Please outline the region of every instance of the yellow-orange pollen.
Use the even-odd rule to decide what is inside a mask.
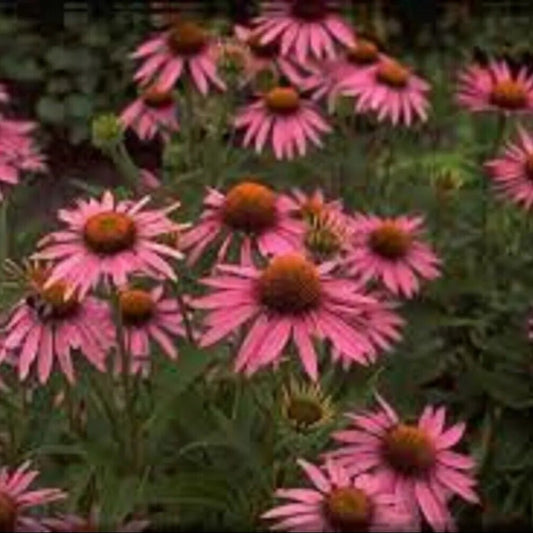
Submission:
[[[0,532],[12,532],[15,530],[15,526],[17,514],[17,510],[15,502],[13,501],[11,497],[3,492],[0,492]]]
[[[379,54],[378,46],[370,41],[362,39],[359,39],[354,47],[348,49],[346,56],[349,62],[359,65],[366,65],[374,63],[377,61]]]
[[[293,0],[291,12],[292,16],[304,20],[302,21],[311,22],[318,21],[324,18],[328,11],[328,0]]]
[[[119,298],[119,306],[124,324],[128,326],[142,326],[153,316],[154,308],[154,302],[149,292],[139,289],[130,289],[121,292]]]
[[[318,273],[314,265],[299,254],[287,254],[274,257],[264,271],[258,281],[257,289],[260,300],[269,310],[282,314],[300,314],[317,307],[321,297],[321,285]]]
[[[83,235],[85,242],[90,249],[97,253],[105,255],[112,255],[131,248],[135,241],[136,235],[136,228],[134,220],[129,216],[125,214],[111,211],[96,214],[90,217],[84,226]]]
[[[382,446],[382,451],[383,455],[392,468],[407,476],[422,476],[428,472],[435,464],[436,456],[435,450],[429,436],[422,430],[416,426],[411,425],[399,424],[389,431],[384,438]]]
[[[208,36],[204,29],[195,23],[190,21],[185,22],[181,21],[174,25],[174,26],[170,31],[168,38],[168,45],[172,51],[179,55],[183,55],[187,56],[199,54],[204,48],[208,41]]]
[[[265,101],[268,109],[275,113],[282,114],[291,114],[300,108],[300,98],[298,93],[293,87],[277,87],[270,90],[265,97]]]
[[[247,40],[247,43],[251,50],[254,55],[260,58],[265,59],[271,59],[277,57],[279,54],[280,47],[278,42],[276,41],[269,42],[268,44],[263,44],[261,41],[262,35],[255,33],[250,36]]]
[[[527,155],[527,157],[525,163],[525,170],[526,174],[530,180],[533,180],[533,152],[532,152]]]
[[[378,66],[376,74],[378,81],[393,88],[402,88],[406,86],[408,82],[410,73],[406,68],[396,61],[389,60],[382,63]]]
[[[509,110],[516,110],[525,107],[527,100],[527,94],[526,89],[523,84],[516,80],[508,79],[496,83],[492,90],[490,97],[491,103],[501,108]]]
[[[399,259],[405,256],[411,245],[412,239],[409,233],[402,229],[399,225],[391,221],[382,224],[371,233],[369,239],[370,246],[374,252],[388,259],[393,260]]]
[[[287,418],[297,426],[306,428],[315,424],[321,420],[323,416],[323,411],[319,403],[306,398],[291,398],[287,410]]]
[[[222,210],[222,219],[225,224],[233,229],[253,234],[259,234],[274,224],[276,219],[276,197],[274,192],[268,188],[257,183],[246,181],[232,188],[227,194]]]
[[[361,490],[354,487],[345,487],[333,489],[325,501],[325,514],[334,531],[345,532],[356,532],[367,531],[372,515],[372,503],[366,494]]]
[[[172,92],[168,91],[162,91],[155,87],[151,87],[143,92],[142,97],[144,103],[148,106],[156,109],[163,108],[170,106],[173,102]]]

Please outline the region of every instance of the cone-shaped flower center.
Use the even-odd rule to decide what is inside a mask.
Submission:
[[[156,108],[154,109],[164,108],[170,106],[173,102],[173,97],[171,91],[160,91],[157,87],[153,86],[145,90],[142,95],[142,98],[145,104],[149,107]]]
[[[74,293],[66,299],[65,296],[68,286],[65,282],[58,281],[45,289],[44,286],[51,270],[39,267],[31,269],[29,276],[32,283],[37,293],[26,297],[26,303],[35,310],[35,311],[43,321],[52,318],[59,319],[71,316],[78,310],[79,301]]]
[[[107,255],[112,255],[123,251],[132,247],[135,241],[136,235],[136,226],[134,220],[129,216],[123,213],[111,211],[96,214],[90,217],[87,221],[83,230],[83,235],[85,242],[90,249],[96,253]]]
[[[280,314],[296,314],[303,313],[318,306],[321,298],[321,284],[318,272],[312,263],[299,254],[287,254],[274,257],[263,272],[258,282],[258,289],[260,301],[269,309]]]
[[[309,226],[305,238],[305,244],[309,251],[318,259],[325,260],[332,258],[339,252],[342,242],[343,228],[341,222],[326,212],[320,215],[312,217],[309,222]]]
[[[3,492],[0,492],[0,532],[11,532],[15,531],[15,527],[17,515],[17,510],[16,505],[12,498],[8,495]]]
[[[204,48],[208,41],[208,36],[204,29],[192,21],[182,22],[177,23],[170,31],[168,38],[168,45],[173,52],[177,55],[193,56],[199,54]]]
[[[394,222],[390,221],[382,224],[371,233],[369,239],[370,246],[374,252],[388,259],[394,260],[404,257],[410,248],[412,241],[411,235]]]
[[[351,47],[346,53],[346,56],[349,62],[359,65],[366,65],[374,63],[378,60],[379,52],[378,47],[373,43],[364,39],[359,39],[355,46]]]
[[[266,44],[261,44],[261,40],[262,34],[254,33],[247,39],[247,43],[251,50],[253,54],[259,58],[264,59],[271,59],[277,57],[279,54],[280,47],[278,41],[273,41]]]
[[[293,87],[276,87],[268,92],[265,97],[265,101],[268,108],[271,111],[278,114],[290,114],[298,110],[300,106],[300,98],[298,93]]]
[[[527,157],[525,163],[525,171],[528,178],[533,181],[533,152],[532,152],[527,155]]]
[[[290,422],[299,428],[307,428],[320,422],[324,416],[324,412],[319,401],[311,398],[303,397],[294,397],[289,399],[289,401],[286,412],[286,415]]]
[[[270,227],[275,223],[276,217],[276,197],[274,192],[265,186],[251,182],[244,182],[232,188],[227,194],[222,209],[222,219],[225,224],[233,229],[243,231],[247,233],[258,234]]]
[[[314,217],[320,216],[322,212],[324,207],[324,203],[317,195],[313,195],[302,205],[300,209],[300,213],[301,217],[307,220],[310,220]]]
[[[124,324],[130,326],[142,326],[152,317],[155,306],[151,296],[149,292],[139,289],[131,289],[120,292],[119,301],[119,305]]]
[[[410,74],[406,68],[396,61],[389,60],[381,63],[377,69],[377,77],[378,81],[393,88],[404,88],[408,82]]]
[[[522,108],[527,104],[527,92],[525,86],[519,81],[510,79],[506,79],[495,84],[492,90],[490,97],[491,103],[501,108],[509,110],[514,110]]]
[[[292,16],[303,20],[307,22],[313,22],[321,20],[325,17],[328,12],[328,0],[293,0],[291,12]]]
[[[392,468],[405,475],[410,476],[418,476],[426,474],[435,464],[436,456],[435,449],[429,436],[421,429],[416,426],[400,424],[393,428],[384,438],[382,451],[384,456]]]
[[[361,490],[354,487],[345,487],[333,489],[325,501],[325,513],[328,519],[335,531],[346,532],[356,532],[367,531],[372,515],[372,503],[366,494]]]

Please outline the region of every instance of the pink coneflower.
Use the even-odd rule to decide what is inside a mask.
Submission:
[[[331,131],[331,127],[321,116],[318,110],[311,101],[302,98],[294,87],[276,87],[266,93],[256,101],[240,110],[235,120],[235,127],[246,129],[243,144],[246,148],[254,143],[256,152],[261,153],[265,145],[269,140],[277,159],[293,159],[297,154],[305,156],[310,141],[318,147],[323,146],[320,138],[323,134]]]
[[[163,92],[153,87],[144,90],[142,94],[121,113],[120,120],[125,128],[132,127],[141,140],[149,140],[160,134],[164,141],[169,141],[169,134],[179,129],[176,115],[177,111],[176,105],[173,97],[171,91]]]
[[[6,88],[3,84],[0,84],[0,103],[9,103],[10,99],[9,94]]]
[[[160,91],[169,91],[186,71],[200,92],[204,95],[208,93],[210,84],[221,90],[225,90],[225,84],[217,75],[211,40],[206,31],[194,22],[179,20],[170,29],[149,40],[137,48],[132,57],[141,58],[145,61],[135,74],[134,79],[144,84],[155,81]]]
[[[262,10],[261,15],[254,20],[257,32],[261,35],[261,43],[266,44],[277,41],[280,45],[282,56],[293,55],[301,64],[311,57],[318,59],[335,57],[337,53],[337,45],[351,46],[354,42],[354,33],[349,24],[338,14],[339,8],[339,2],[335,0],[277,0],[273,1],[262,1],[261,6]]]
[[[11,532],[30,532],[47,531],[40,520],[26,513],[28,509],[36,506],[45,505],[58,500],[63,499],[67,496],[62,490],[49,488],[36,490],[27,490],[39,473],[34,470],[28,470],[31,462],[27,461],[13,471],[5,467],[0,468],[0,531]]]
[[[183,325],[183,318],[176,300],[163,297],[163,286],[158,286],[150,291],[136,288],[121,290],[119,297],[119,307],[122,317],[126,349],[131,356],[131,373],[141,372],[145,374],[149,370],[150,354],[150,340],[155,341],[169,358],[173,360],[177,359],[178,353],[173,339],[178,336],[185,337],[185,329]],[[121,362],[117,361],[119,367]]]
[[[363,314],[366,310],[382,306],[381,302],[363,292],[361,284],[333,273],[335,262],[329,262],[316,266],[302,255],[293,253],[275,256],[264,269],[260,270],[252,266],[219,265],[217,273],[201,281],[213,289],[213,293],[193,301],[193,307],[210,310],[206,320],[207,329],[200,342],[201,346],[208,346],[229,335],[247,322],[252,322],[235,361],[235,370],[251,375],[260,368],[277,362],[287,344],[292,340],[299,354],[303,367],[313,381],[318,378],[318,364],[313,339],[322,340],[329,339],[336,350],[360,364],[368,364],[368,354],[373,351],[372,341],[365,330],[359,330],[351,324],[355,316]]]
[[[318,189],[309,194],[297,188],[293,188],[287,198],[290,203],[291,209],[296,217],[308,220],[321,215],[326,211],[331,211],[342,212],[342,201],[338,199],[331,201],[327,201],[322,190]]]
[[[110,191],[106,191],[100,200],[78,200],[76,208],[71,210],[63,209],[59,211],[59,219],[67,224],[69,228],[54,232],[42,239],[39,244],[41,251],[33,255],[37,259],[48,259],[57,261],[49,280],[50,284],[62,279],[78,291],[81,298],[101,281],[111,281],[117,286],[127,285],[127,275],[137,272],[176,280],[175,271],[162,257],[183,258],[182,254],[177,250],[156,241],[158,237],[181,230],[182,226],[171,221],[166,215],[180,206],[179,201],[162,210],[142,210],[150,199],[148,195],[136,202],[128,201],[116,201]]]
[[[486,67],[476,64],[469,66],[459,74],[459,81],[456,98],[459,105],[473,112],[488,111],[497,111],[509,114],[529,112],[533,112],[533,75],[529,74],[527,67],[523,67],[515,76],[512,72],[509,65],[504,61],[491,60]]]
[[[290,215],[290,205],[286,197],[261,184],[250,181],[244,181],[233,187],[225,194],[210,188],[204,200],[205,210],[200,217],[199,223],[180,237],[180,246],[185,250],[190,250],[188,257],[189,265],[195,262],[209,246],[221,237],[222,241],[217,256],[218,261],[222,261],[226,258],[232,244],[236,239],[240,239],[241,262],[250,263],[254,246],[262,256],[274,255],[301,248],[304,229],[304,225],[300,222],[292,219]]]
[[[508,143],[501,157],[490,161],[484,165],[494,183],[496,191],[501,197],[506,198],[517,204],[529,209],[533,203],[533,138],[524,128],[518,127],[518,143]]]
[[[435,531],[452,531],[455,526],[446,506],[451,494],[457,494],[468,502],[475,503],[479,501],[473,489],[476,482],[473,476],[474,462],[470,457],[450,450],[461,440],[465,429],[464,422],[444,429],[445,409],[426,406],[417,425],[402,422],[396,413],[381,397],[377,396],[381,409],[375,412],[348,415],[356,428],[335,432],[332,437],[344,446],[326,455],[336,458],[352,476],[365,472],[372,474],[385,489],[394,490],[409,509],[413,518],[417,517],[419,509]]]
[[[20,174],[25,171],[34,172],[42,172],[46,170],[43,155],[36,149],[32,136],[33,131],[37,128],[37,124],[32,122],[6,119],[0,116],[0,183],[10,185],[14,185],[18,183],[20,179]],[[0,190],[0,200],[3,194]]]
[[[392,218],[382,218],[372,215],[356,214],[354,218],[353,227],[353,251],[347,258],[348,270],[353,274],[360,276],[364,282],[379,279],[387,289],[396,295],[402,295],[409,298],[416,294],[419,290],[418,276],[429,280],[437,278],[440,274],[438,267],[440,261],[428,245],[418,238],[423,229],[423,218],[403,216]]]
[[[355,108],[356,112],[365,112],[370,111],[377,112],[377,117],[380,122],[388,118],[394,126],[402,122],[409,127],[416,119],[423,121],[427,119],[429,105],[427,95],[431,85],[414,74],[405,66],[390,58],[382,58],[377,64],[346,77],[339,83],[339,93],[345,96],[355,96],[357,100]]]
[[[48,531],[55,533],[80,532],[115,531],[119,533],[136,533],[144,531],[148,526],[150,522],[143,520],[133,520],[118,524],[107,524],[102,523],[99,509],[93,506],[88,516],[82,516],[70,514],[63,514],[43,520],[43,524],[46,526]]]
[[[305,91],[310,91],[312,100],[327,100],[330,111],[334,109],[335,102],[340,93],[339,87],[343,81],[353,75],[370,69],[386,57],[379,50],[376,44],[365,39],[358,38],[353,46],[342,52],[337,58],[323,61],[314,61],[306,63],[303,68],[309,73],[299,85]]]
[[[276,521],[270,529],[283,531],[336,532],[377,531],[413,531],[412,519],[398,503],[397,498],[390,492],[386,491],[369,475],[352,476],[336,461],[327,460],[325,466],[321,468],[301,459],[297,461],[313,486],[309,488],[278,489],[275,495],[290,502],[278,506],[263,514],[261,518]]]
[[[109,307],[106,303],[88,296],[80,300],[76,294],[66,297],[67,287],[63,282],[59,281],[46,288],[45,286],[50,274],[50,269],[39,266],[32,266],[28,274],[31,287],[29,294],[16,305],[4,329],[4,340],[0,353],[0,361],[4,361],[7,357],[14,357],[21,381],[25,380],[34,364],[38,378],[41,383],[47,383],[56,359],[62,372],[71,383],[75,381],[72,359],[72,352],[79,350],[91,364],[101,371],[105,371],[105,360],[107,351],[114,343],[114,328]]]

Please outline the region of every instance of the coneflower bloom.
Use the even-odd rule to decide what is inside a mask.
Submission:
[[[185,337],[186,333],[183,324],[183,318],[176,300],[171,298],[164,298],[164,288],[159,285],[149,291],[137,288],[124,289],[120,291],[118,299],[122,320],[125,344],[126,349],[131,357],[131,373],[141,372],[145,373],[149,370],[150,354],[150,340],[155,341],[169,358],[173,360],[177,359],[178,355],[174,340],[175,336]],[[121,361],[117,359],[117,369],[120,370]]]
[[[323,191],[317,188],[313,193],[309,194],[297,188],[293,188],[288,196],[288,199],[291,203],[291,207],[296,217],[306,220],[310,220],[316,216],[322,215],[324,211],[334,210],[335,211],[341,212],[343,207],[341,200],[326,200]]]
[[[336,58],[328,60],[307,62],[303,67],[307,74],[299,85],[303,91],[310,91],[312,100],[327,100],[329,111],[333,111],[336,100],[340,93],[339,87],[343,81],[353,75],[366,71],[376,65],[382,60],[386,58],[380,51],[376,44],[366,39],[358,38],[353,46],[349,47]]]
[[[430,247],[419,238],[423,230],[423,218],[418,216],[403,216],[392,218],[382,218],[372,215],[356,214],[353,220],[353,228],[352,251],[345,260],[350,273],[360,276],[363,281],[380,280],[389,291],[396,295],[402,295],[409,298],[415,295],[420,289],[418,277],[430,280],[437,278],[440,274],[439,267],[440,261]]]
[[[143,59],[144,63],[135,74],[134,79],[143,84],[155,82],[161,91],[167,91],[173,88],[176,82],[187,72],[198,89],[203,95],[207,94],[211,85],[220,90],[225,90],[225,83],[217,76],[216,65],[213,54],[213,43],[205,30],[194,22],[179,20],[173,24],[171,28],[142,44],[131,56],[137,59]]]
[[[348,415],[355,427],[333,433],[333,438],[342,445],[339,449],[327,454],[340,462],[351,475],[369,473],[388,490],[394,490],[408,508],[413,518],[417,517],[420,511],[435,531],[454,531],[453,520],[446,507],[451,495],[456,494],[471,503],[478,503],[478,497],[473,489],[476,482],[473,474],[474,462],[470,457],[451,450],[461,439],[465,430],[464,422],[445,429],[445,407],[435,408],[427,406],[416,424],[404,423],[389,404],[378,395],[379,411]]]
[[[508,64],[504,61],[491,60],[486,66],[475,64],[469,66],[460,72],[456,98],[459,105],[473,112],[490,111],[498,111],[505,114],[528,113],[533,112],[533,75],[529,73],[527,67],[523,67],[518,73],[514,74]]]
[[[236,358],[234,369],[250,375],[261,368],[278,362],[285,347],[292,341],[297,350],[304,369],[312,380],[316,381],[318,377],[318,362],[312,338],[319,340],[328,339],[339,352],[361,364],[368,364],[368,354],[373,351],[372,343],[366,331],[352,326],[353,318],[368,310],[383,305],[378,300],[364,293],[360,283],[333,273],[335,262],[324,263],[317,266],[300,254],[291,253],[275,256],[264,269],[258,269],[253,266],[219,265],[215,274],[201,281],[214,291],[192,302],[193,307],[210,311],[205,320],[207,329],[200,341],[200,346],[209,346],[234,332],[239,327],[251,323]]]
[[[409,516],[399,504],[392,492],[386,491],[369,475],[352,476],[339,464],[331,460],[326,461],[325,466],[321,468],[301,459],[298,462],[313,487],[278,489],[275,494],[288,502],[273,508],[261,516],[266,520],[275,521],[272,530],[287,531],[331,532],[358,531],[378,532],[389,531],[413,531],[413,525]]]
[[[9,103],[10,99],[9,94],[6,88],[3,84],[0,84],[0,103]]]
[[[120,120],[124,128],[131,127],[136,133],[141,140],[149,140],[159,135],[168,142],[170,132],[176,132],[179,128],[177,117],[177,107],[172,94],[170,91],[163,92],[153,85],[152,87],[145,89],[135,101],[127,106],[120,116]]]
[[[221,241],[217,257],[220,262],[226,258],[234,241],[240,241],[241,262],[249,263],[254,247],[264,256],[274,255],[302,248],[304,226],[301,221],[293,220],[290,215],[291,206],[286,197],[261,184],[251,181],[245,181],[233,186],[226,194],[210,188],[204,200],[205,209],[196,225],[180,237],[180,247],[184,250],[189,250],[188,259],[189,264],[194,264],[210,244]]]
[[[312,102],[302,97],[294,87],[276,87],[265,93],[254,102],[243,108],[239,111],[235,120],[235,126],[246,130],[242,144],[247,147],[253,144],[257,153],[261,153],[266,143],[269,142],[277,159],[292,159],[298,154],[303,157],[307,152],[309,140],[318,147],[322,146],[321,136],[331,131],[331,127],[321,116],[318,110]]]
[[[414,74],[409,68],[390,58],[382,58],[378,63],[369,68],[361,70],[344,78],[339,84],[339,94],[356,97],[355,112],[376,112],[378,121],[389,120],[394,125],[403,123],[409,126],[417,120],[425,121],[427,119],[429,104],[427,94],[431,88],[427,82]]]
[[[57,281],[45,289],[46,282],[50,274],[50,269],[40,266],[31,266],[29,273],[30,291],[15,307],[4,329],[4,337],[0,353],[0,362],[10,357],[15,361],[21,381],[27,378],[32,366],[36,366],[36,373],[41,383],[46,383],[51,373],[55,359],[59,364],[59,368],[71,383],[75,380],[72,353],[78,351],[93,365],[100,371],[104,371],[107,352],[114,343],[114,328],[108,304],[90,296],[80,299],[75,293],[66,298],[67,286],[63,281]]]
[[[0,470],[0,531],[13,532],[46,531],[42,521],[27,512],[30,508],[51,503],[66,498],[67,494],[58,489],[52,488],[33,490],[27,490],[39,474],[37,470],[28,470],[31,462],[27,461],[13,471],[3,466]]]
[[[507,146],[500,157],[486,163],[485,167],[494,184],[497,194],[529,210],[533,202],[533,137],[525,130],[521,126],[518,129],[518,138],[516,143],[508,142]]]
[[[32,172],[44,172],[46,168],[43,155],[37,149],[32,138],[32,134],[38,125],[32,122],[7,119],[0,116],[0,184],[10,186],[15,185],[19,182],[21,173],[25,171]],[[2,192],[0,189],[0,200],[2,197]]]
[[[293,55],[298,62],[302,63],[313,57],[317,59],[336,57],[338,45],[347,46],[353,45],[354,39],[354,32],[348,23],[339,14],[339,2],[335,0],[276,0],[261,2],[261,15],[253,21],[256,29],[261,36],[261,43],[266,44],[279,41],[282,56]]]
[[[56,260],[48,284],[64,279],[82,297],[101,281],[107,282],[111,280],[117,287],[127,285],[127,276],[134,273],[145,274],[176,280],[176,275],[171,265],[162,257],[180,259],[184,256],[177,250],[157,241],[158,237],[180,230],[185,226],[174,223],[166,216],[180,205],[178,201],[165,209],[155,210],[143,209],[150,199],[148,195],[136,202],[128,201],[116,201],[110,191],[106,191],[100,200],[78,200],[76,209],[63,209],[59,211],[58,218],[67,224],[68,228],[51,233],[39,242],[40,251],[34,254],[35,259]]]

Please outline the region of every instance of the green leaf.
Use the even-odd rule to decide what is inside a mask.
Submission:
[[[51,95],[63,95],[67,93],[71,90],[71,83],[68,77],[62,76],[58,76],[60,77],[55,77],[49,80],[46,87],[46,91]]]
[[[108,45],[110,41],[110,36],[106,28],[100,25],[92,24],[94,25],[89,26],[83,34],[81,39],[84,44],[88,46],[97,48],[104,47]]]
[[[63,102],[49,96],[44,96],[39,99],[37,106],[37,114],[42,121],[55,124],[63,122],[65,118],[65,106]]]
[[[61,46],[54,46],[45,54],[45,59],[50,66],[55,70],[68,70],[73,62],[72,53],[67,49]]]
[[[73,94],[68,96],[65,102],[66,107],[68,114],[75,118],[86,119],[90,117],[93,110],[93,104],[92,100],[88,97],[82,94]]]

